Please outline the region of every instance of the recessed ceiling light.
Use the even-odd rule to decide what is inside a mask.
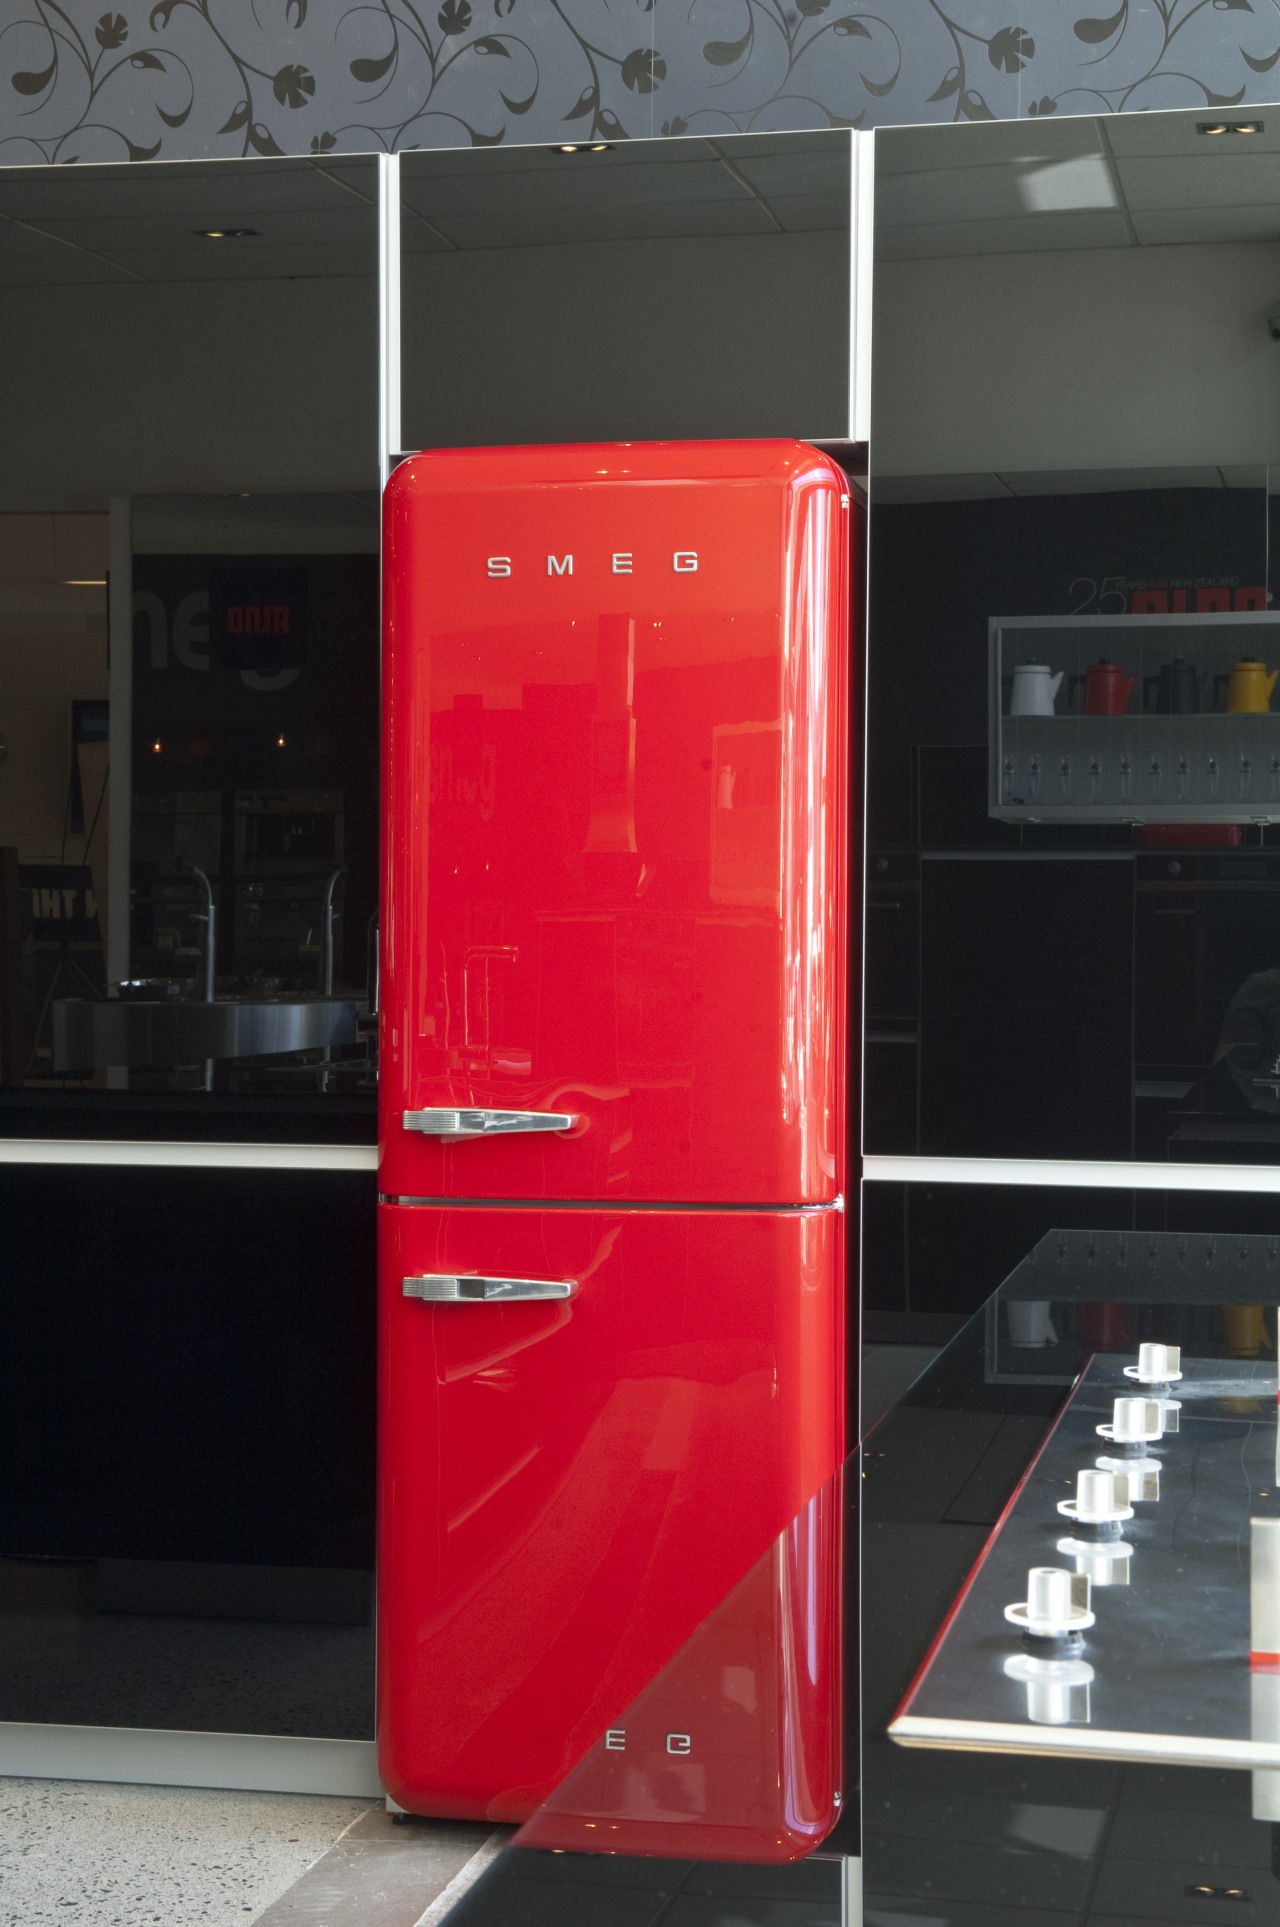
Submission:
[[[258,238],[260,231],[247,228],[201,230],[197,232],[201,238],[205,238],[213,241]]]
[[[606,142],[578,143],[569,142],[559,144],[551,151],[566,155],[574,155],[582,153],[589,153],[596,154],[612,151],[611,144]]]
[[[1262,121],[1247,120],[1238,122],[1214,121],[1197,123],[1197,132],[1201,135],[1216,137],[1227,135],[1250,135],[1263,133],[1266,129]]]
[[[580,150],[579,144],[573,143],[565,143],[559,145],[555,151],[565,154],[577,154]]]
[[[106,578],[67,578],[62,581],[62,586],[85,587],[106,587]]]

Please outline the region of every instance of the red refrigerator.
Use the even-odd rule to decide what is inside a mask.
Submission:
[[[386,489],[380,1144],[379,1761],[387,1791],[411,1812],[510,1821],[564,1808],[559,1843],[707,1857],[786,1859],[810,1850],[834,1824],[840,1801],[839,1533],[833,1486],[843,1455],[847,1136],[851,508],[847,477],[808,444],[760,442],[448,450],[407,460]]]

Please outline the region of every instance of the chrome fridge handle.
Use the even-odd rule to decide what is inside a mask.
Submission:
[[[420,1110],[406,1110],[402,1115],[404,1129],[438,1137],[454,1139],[521,1132],[566,1131],[578,1122],[576,1115],[549,1112],[470,1108],[429,1108]]]
[[[433,1303],[476,1302],[502,1302],[514,1300],[564,1300],[575,1295],[578,1288],[577,1280],[553,1280],[470,1274],[426,1274],[403,1278],[403,1296]]]

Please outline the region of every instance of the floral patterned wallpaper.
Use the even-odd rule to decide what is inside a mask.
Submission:
[[[1115,0],[1030,0],[117,0],[104,12],[102,0],[0,0],[0,164],[297,154],[780,130],[1258,103],[1277,98],[1280,28],[1278,0]]]

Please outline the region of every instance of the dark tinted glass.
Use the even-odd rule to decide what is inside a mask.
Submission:
[[[1280,881],[1280,712],[1274,700],[1280,619],[1273,616],[1275,503],[1269,443],[1255,404],[1280,371],[1267,330],[1269,253],[1227,151],[1184,115],[1148,115],[1104,134],[1096,122],[894,130],[878,134],[869,630],[868,1149],[1018,1156],[1273,1159],[1279,1153],[1280,965],[1270,904]]]

